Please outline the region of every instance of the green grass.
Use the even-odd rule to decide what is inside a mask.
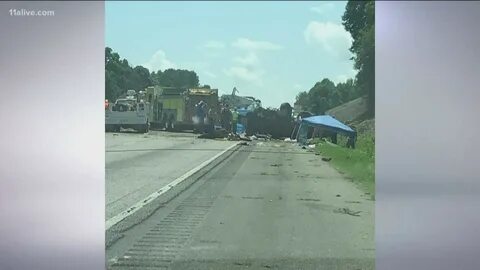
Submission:
[[[350,149],[345,147],[346,143],[346,138],[339,136],[338,141],[338,145],[334,145],[330,143],[322,141],[316,141],[316,151],[325,157],[330,157],[332,158],[330,162],[337,170],[352,178],[354,182],[358,184],[362,190],[371,194],[373,200],[375,196],[375,161],[374,138],[373,133],[366,133],[364,134],[359,134],[357,140],[355,149]]]

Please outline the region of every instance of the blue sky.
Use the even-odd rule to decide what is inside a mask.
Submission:
[[[172,68],[179,68],[197,71],[201,84],[207,84],[219,89],[220,93],[231,93],[233,87],[237,87],[240,95],[254,96],[260,99],[264,107],[277,107],[284,102],[293,103],[298,92],[307,91],[318,81],[328,77],[336,83],[355,76],[350,51],[351,35],[340,25],[346,2],[327,2],[260,2],[256,1],[236,2],[186,2],[182,1],[168,2],[140,2],[106,1],[106,45],[128,60],[131,65],[141,65],[153,70]]]

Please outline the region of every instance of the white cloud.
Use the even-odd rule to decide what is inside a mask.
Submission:
[[[307,44],[312,45],[320,45],[325,51],[338,57],[345,58],[345,60],[349,59],[352,56],[348,49],[351,47],[352,39],[350,33],[346,31],[342,25],[330,22],[321,22],[311,21],[308,25],[304,32],[304,36]]]
[[[335,84],[342,83],[346,82],[349,77],[345,75],[338,75],[336,78],[332,79]]]
[[[178,68],[176,67],[178,66],[168,59],[167,58],[165,52],[162,50],[158,50],[158,51],[154,53],[154,54],[147,63],[146,62],[143,66],[147,68],[151,71],[164,70],[171,68]]]
[[[239,66],[234,66],[224,71],[226,75],[234,78],[237,79],[251,83],[259,84],[263,83],[261,79],[265,72],[263,70],[257,69],[253,69],[245,67]]]
[[[259,65],[260,62],[258,56],[253,52],[249,52],[246,56],[242,57],[236,57],[232,60],[235,62],[241,65],[248,66],[255,66]]]
[[[211,78],[215,78],[217,77],[213,72],[206,70],[205,70],[201,72],[203,72],[203,74],[204,74]]]
[[[206,42],[204,46],[205,48],[212,49],[223,49],[227,46],[222,42],[214,40],[209,40],[211,41]]]
[[[246,38],[240,38],[235,41],[231,45],[235,48],[251,51],[254,50],[278,50],[282,49],[282,46],[266,41],[256,41]]]
[[[314,7],[310,8],[311,11],[322,15],[327,14],[335,7],[334,3],[330,2],[322,2],[324,3],[320,3],[319,6]]]
[[[357,73],[357,71],[352,69],[352,70],[349,71],[348,74],[341,74],[332,79],[332,80],[335,84],[342,83],[346,82],[348,79],[354,79]]]
[[[233,58],[233,66],[223,71],[226,75],[234,79],[238,83],[245,82],[254,84],[258,86],[263,85],[263,78],[266,72],[261,67],[261,62],[259,57],[260,51],[273,51],[282,49],[282,46],[266,41],[256,41],[246,38],[239,38],[230,45],[234,48],[239,49],[245,52],[245,54],[241,56],[237,56]]]

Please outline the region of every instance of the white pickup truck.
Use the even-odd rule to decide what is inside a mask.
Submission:
[[[134,90],[129,90],[126,97],[120,98],[113,104],[106,104],[105,113],[105,128],[107,132],[119,132],[121,128],[128,129],[133,129],[142,133],[148,133],[149,129],[148,109],[149,107],[147,103],[137,98]]]

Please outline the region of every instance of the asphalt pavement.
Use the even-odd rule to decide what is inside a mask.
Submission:
[[[163,187],[190,170],[235,143],[228,141],[197,139],[197,135],[190,133],[174,133],[155,131],[151,131],[147,134],[129,133],[105,133],[106,151],[105,155],[106,163],[106,219],[109,219],[138,202],[157,190]]]
[[[331,167],[329,163],[312,153],[293,144],[277,141],[256,141],[242,147],[175,198],[161,207],[143,222],[124,232],[123,237],[106,249],[109,269],[353,269],[374,269],[375,256],[374,231],[374,202],[349,179]],[[137,164],[148,162],[155,154],[151,153],[141,157]],[[131,173],[141,173],[141,167]]]

